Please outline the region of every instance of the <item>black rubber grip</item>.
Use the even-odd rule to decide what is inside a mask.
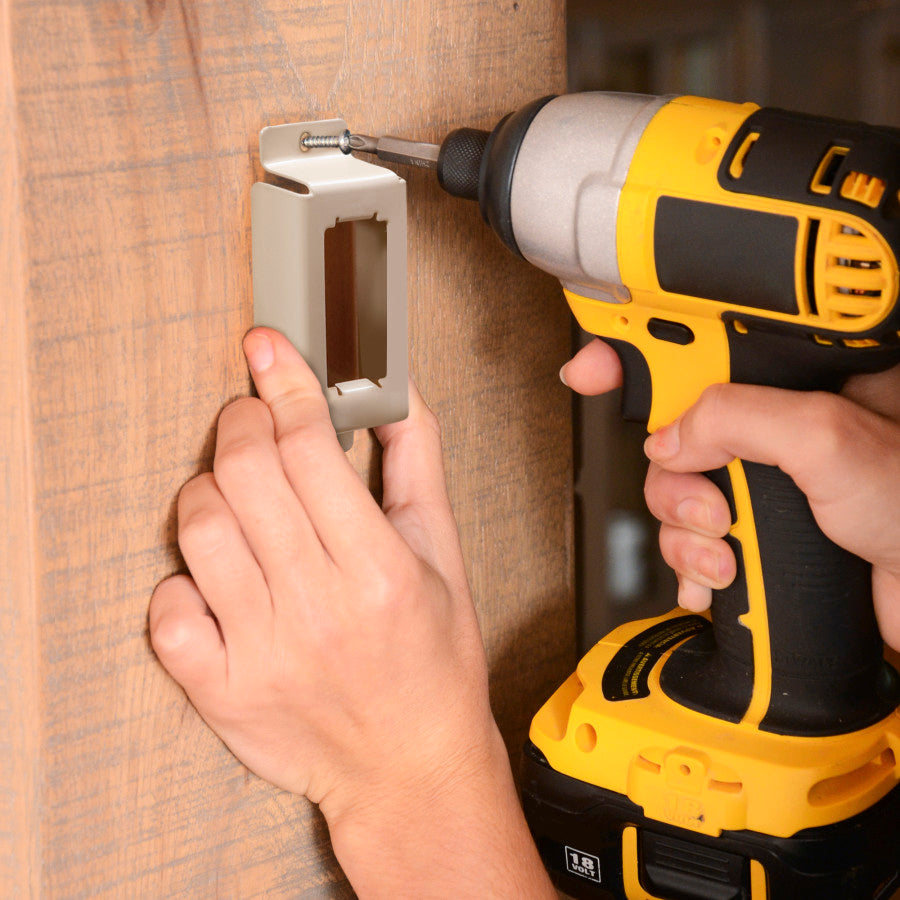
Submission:
[[[463,198],[477,200],[483,217],[508,248],[514,253],[521,256],[514,234],[511,212],[511,191],[517,157],[526,133],[540,110],[554,98],[547,96],[534,101],[501,119],[490,133],[476,129],[462,128],[451,132],[442,142],[437,163],[437,177],[442,188],[452,195]]]
[[[482,216],[509,249],[518,256],[522,256],[515,237],[511,209],[512,184],[518,155],[526,135],[537,115],[555,96],[550,95],[535,100],[502,119],[493,130],[485,148],[479,180],[479,204]]]
[[[490,132],[469,128],[460,128],[449,133],[441,144],[437,165],[437,177],[442,188],[453,196],[474,200],[479,200],[479,175],[485,147],[490,136]]]
[[[857,731],[888,716],[900,702],[900,678],[885,661],[872,603],[870,565],[832,542],[818,528],[806,498],[788,475],[773,467],[743,462],[754,522],[764,590],[765,620],[752,630],[738,620],[750,607],[746,571],[748,556],[758,550],[731,540],[738,559],[738,576],[728,589],[713,592],[713,630],[688,641],[666,662],[661,678],[662,689],[680,704],[732,722],[741,719],[749,706],[754,685],[765,680],[754,676],[754,642],[768,643],[767,664],[771,671],[771,689],[760,729],[782,734],[821,736]],[[710,475],[735,508],[734,495],[726,469]]]

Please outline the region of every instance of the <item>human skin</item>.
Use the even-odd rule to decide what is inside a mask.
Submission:
[[[159,660],[185,691],[198,712],[239,759],[262,778],[318,804],[328,824],[336,856],[359,897],[437,897],[555,898],[519,807],[508,757],[489,706],[486,661],[445,485],[439,426],[411,383],[409,419],[376,430],[383,447],[383,507],[379,507],[339,447],[317,379],[283,335],[258,328],[245,337],[244,348],[259,395],[231,403],[220,415],[213,470],[185,484],[178,501],[179,544],[190,572],[168,578],[154,591],[149,610],[150,637]]]
[[[712,588],[725,588],[735,577],[735,556],[723,538],[730,526],[730,513],[724,496],[701,472],[717,469],[736,458],[781,467],[806,495],[819,527],[832,541],[873,564],[873,601],[882,636],[893,649],[900,647],[900,439],[900,366],[884,372],[851,378],[840,395],[731,384],[712,385],[684,415],[647,438],[644,449],[650,461],[644,492],[650,511],[660,520],[660,546],[663,557],[679,576],[679,604],[697,612],[710,606]],[[595,339],[562,368],[561,377],[572,389],[587,395],[603,393],[621,384],[622,374],[618,359],[609,346]]]
[[[555,898],[518,805],[507,755],[489,708],[486,662],[444,481],[439,426],[412,384],[408,420],[376,430],[383,447],[384,504],[380,509],[339,448],[318,382],[288,342],[275,332],[257,328],[244,343],[260,399],[245,398],[227,406],[220,417],[213,471],[188,482],[178,498],[179,542],[190,573],[166,578],[152,595],[149,615],[151,641],[160,660],[214,731],[250,769],[277,786],[319,803],[338,858],[359,897],[440,897]],[[662,553],[680,576],[679,602],[693,610],[708,605],[712,587],[724,587],[734,574],[734,558],[722,537],[729,527],[727,503],[710,481],[696,474],[739,457],[782,467],[807,494],[819,524],[830,538],[872,562],[876,610],[885,640],[900,649],[900,526],[896,512],[900,477],[900,368],[851,381],[842,397],[730,385],[713,386],[686,414],[648,439],[647,503],[661,521]],[[611,348],[595,340],[563,368],[564,381],[583,394],[599,394],[621,384],[621,369]]]

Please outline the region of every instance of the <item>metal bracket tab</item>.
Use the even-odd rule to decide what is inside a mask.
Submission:
[[[354,430],[399,421],[408,415],[407,335],[406,183],[390,170],[358,160],[334,147],[301,149],[301,138],[308,134],[339,135],[348,127],[341,119],[271,126],[260,132],[260,158],[264,170],[285,180],[284,186],[263,182],[252,185],[251,197],[254,324],[276,328],[291,340],[318,378],[327,398],[334,426],[345,450],[352,444]],[[344,358],[344,370],[329,378],[327,311],[330,292],[340,294],[338,339],[346,343],[335,354]]]

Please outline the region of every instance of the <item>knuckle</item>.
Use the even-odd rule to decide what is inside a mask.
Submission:
[[[297,387],[282,394],[270,402],[271,414],[276,424],[275,441],[281,458],[298,465],[315,462],[324,442],[335,442],[336,438],[326,398],[322,391],[305,387]]]
[[[202,504],[187,508],[179,516],[179,545],[193,554],[215,554],[228,545],[230,534],[229,523],[220,510],[207,504]]]
[[[366,590],[370,603],[380,608],[392,605],[397,596],[404,592],[404,584],[406,580],[404,576],[403,567],[399,566],[392,570],[382,563],[376,563],[369,566],[366,576]]]
[[[202,500],[210,490],[216,491],[215,479],[212,473],[206,472],[196,476],[184,484],[179,491],[178,500],[179,515],[185,514],[186,509]]]
[[[219,436],[226,435],[235,430],[242,430],[248,428],[258,429],[261,423],[271,419],[268,409],[263,401],[255,397],[243,397],[229,403],[220,413],[218,423]]]
[[[336,442],[335,432],[328,419],[319,418],[312,421],[308,421],[288,428],[278,433],[276,443],[281,458],[299,466],[310,465],[314,464],[319,456],[323,441],[330,442]]]
[[[191,589],[192,583],[187,575],[177,575],[168,578],[156,586],[151,599],[148,625],[151,642],[155,650],[170,654],[178,652],[182,648],[189,645],[191,638],[191,631],[185,617],[178,614],[181,599],[186,591]]]
[[[651,463],[648,471],[644,487],[645,501],[650,512],[658,520],[669,523],[682,523],[684,517],[679,514],[679,506],[683,501],[696,499],[696,485],[691,474],[671,472]]]
[[[679,570],[681,558],[681,542],[679,533],[680,529],[663,524],[659,530],[659,546],[660,552],[665,562],[674,569]]]
[[[655,518],[662,519],[667,509],[665,485],[666,481],[662,469],[652,462],[648,468],[644,486],[644,496],[648,509]]]
[[[708,430],[720,422],[724,411],[729,410],[729,395],[732,387],[730,384],[716,383],[707,386],[703,391],[697,403],[691,412],[695,428],[701,432]]]
[[[816,392],[809,395],[806,401],[801,421],[797,423],[796,433],[807,445],[805,452],[809,461],[818,469],[829,467],[834,460],[843,459],[859,440],[860,430],[855,406],[837,395],[821,392]]]
[[[418,566],[412,565],[406,560],[394,558],[391,562],[386,559],[370,566],[366,574],[366,586],[365,591],[368,598],[370,608],[379,613],[385,613],[405,606],[415,598],[422,596],[427,589]]]
[[[266,466],[267,458],[263,445],[254,436],[248,435],[230,441],[218,447],[214,461],[213,470],[216,480],[225,487],[235,486],[252,483]]]
[[[805,406],[805,418],[811,422],[816,423],[820,426],[829,426],[835,419],[839,419],[840,415],[837,409],[840,399],[835,395],[823,392],[812,392],[807,395]]]
[[[722,425],[722,413],[727,411],[727,390],[731,385],[716,384],[707,385],[692,405],[687,408],[681,417],[679,426],[680,444],[677,452],[682,455],[694,455],[699,448],[707,446],[710,436],[716,434]]]
[[[684,528],[663,524],[660,529],[659,540],[660,552],[665,562],[678,573],[685,574],[692,574],[693,568],[691,561],[692,555],[705,544],[703,540]]]
[[[330,418],[327,400],[323,392],[317,388],[312,390],[308,387],[302,386],[286,391],[270,401],[269,409],[276,422],[281,421],[305,424],[321,420],[330,422]]]
[[[191,643],[191,631],[182,618],[170,614],[161,616],[150,625],[150,635],[152,646],[157,653],[166,657],[182,653]]]

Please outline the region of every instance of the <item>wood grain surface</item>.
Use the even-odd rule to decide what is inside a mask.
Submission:
[[[22,243],[23,212],[20,202],[20,183],[16,137],[16,110],[12,84],[13,61],[9,42],[0,39],[0,146],[0,374],[0,509],[6,512],[0,535],[0,888],[14,885],[18,895],[36,897],[40,862],[39,772],[40,688],[37,667],[36,551],[33,458],[30,427],[28,353],[25,336],[26,267]],[[8,9],[0,6],[0,36],[7,35]]]
[[[0,497],[8,514],[0,547],[0,837],[0,896],[44,898],[340,898],[353,896],[329,852],[325,825],[307,802],[275,790],[246,771],[205,726],[153,657],[146,635],[146,608],[154,584],[182,566],[175,540],[174,502],[181,483],[210,465],[216,418],[223,405],[250,389],[239,340],[251,322],[249,188],[259,178],[257,135],[263,125],[339,116],[359,130],[436,140],[457,124],[487,127],[519,104],[564,87],[564,3],[532,0],[299,0],[0,0],[0,265],[3,293],[0,339]],[[531,714],[573,663],[570,399],[555,374],[568,353],[568,316],[557,284],[510,256],[487,230],[473,205],[447,197],[422,172],[409,175],[410,367],[444,427],[447,473],[490,659],[495,710],[513,753],[517,753]],[[353,463],[376,483],[377,455],[366,436],[358,436]]]

